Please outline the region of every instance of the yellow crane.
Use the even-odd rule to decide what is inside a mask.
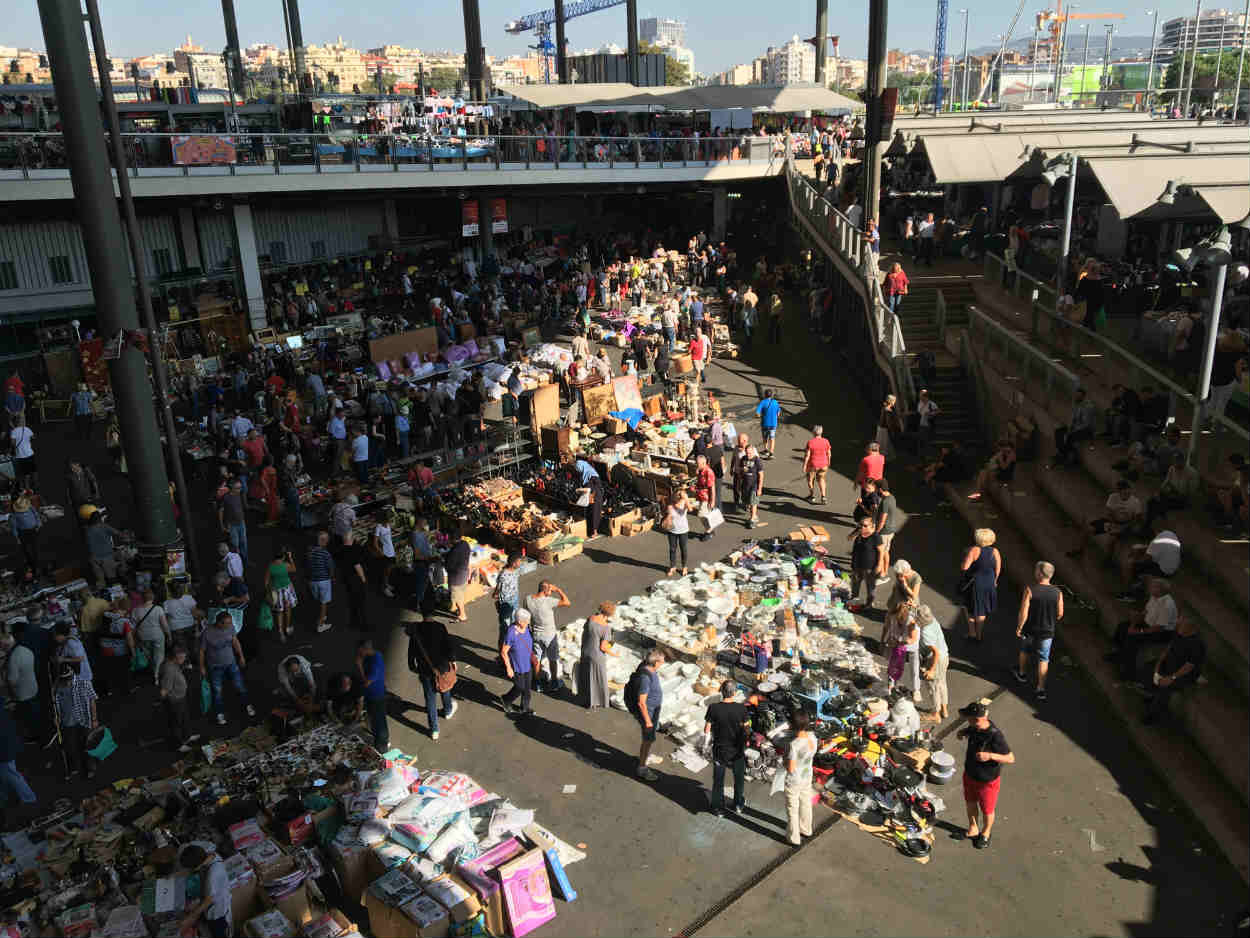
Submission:
[[[1062,0],[1056,0],[1056,8],[1044,10],[1037,14],[1035,22],[1036,32],[1049,34],[1044,38],[1039,39],[1037,56],[1041,58],[1041,50],[1046,49],[1045,58],[1053,62],[1058,53],[1063,24],[1070,20],[1093,20],[1124,19],[1126,15],[1119,13],[1085,13],[1075,12],[1069,13],[1064,10]]]

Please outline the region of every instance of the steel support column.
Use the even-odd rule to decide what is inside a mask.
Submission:
[[[557,82],[561,84],[570,83],[566,49],[564,0],[554,0],[555,28],[555,55],[557,78]]]
[[[639,38],[638,23],[637,0],[626,0],[627,34],[627,68],[630,84],[638,85],[640,80]]]
[[[815,46],[815,83],[822,88],[827,86],[827,66],[828,0],[817,0],[816,11]]]
[[[298,4],[298,0],[286,0],[291,44],[295,62],[296,80],[296,87],[303,92],[310,92],[312,88],[311,76],[307,71],[305,49],[302,36],[302,29]]]
[[[886,45],[887,37],[887,0],[870,0],[869,13],[868,57],[866,76],[866,100],[870,118],[866,123],[865,154],[865,196],[863,221],[871,220],[880,221],[881,168],[885,142],[882,138],[882,95],[886,87],[887,57]]]
[[[479,103],[485,101],[484,72],[484,60],[481,36],[480,11],[478,0],[463,0],[463,15],[465,34],[465,59],[469,97],[472,102]]]
[[[115,197],[106,138],[101,132],[98,94],[92,71],[79,0],[37,0],[49,62],[51,66],[75,200],[75,212],[83,234],[83,242],[101,334],[107,343],[139,328],[139,317],[126,252],[117,250],[125,238]],[[143,546],[166,545],[176,541],[178,533],[169,496],[167,477],[144,352],[125,342],[119,357],[109,362],[110,379],[118,413],[135,505],[134,528]]]
[[[231,54],[230,61],[227,66],[231,71],[234,86],[245,99],[245,78],[242,62],[234,0],[222,0],[222,7],[227,49]]]

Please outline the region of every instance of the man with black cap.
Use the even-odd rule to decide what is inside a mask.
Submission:
[[[995,816],[995,808],[999,791],[1001,766],[1014,763],[1014,756],[1002,732],[988,717],[988,700],[980,699],[959,710],[959,714],[967,719],[968,724],[957,732],[957,738],[966,738],[968,742],[963,780],[963,788],[969,822],[966,835],[978,850],[989,847]],[[978,824],[978,809],[984,819]]]
[[[725,680],[720,687],[722,701],[711,704],[706,711],[704,734],[709,741],[713,763],[713,777],[710,801],[712,813],[718,817],[724,816],[724,784],[726,768],[732,769],[734,785],[734,802],[731,810],[735,813],[741,812],[745,806],[744,793],[745,749],[750,730],[751,718],[746,706],[738,699],[738,686],[733,680]]]

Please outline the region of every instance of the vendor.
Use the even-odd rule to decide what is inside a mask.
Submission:
[[[287,700],[303,715],[310,715],[320,713],[325,709],[325,704],[317,698],[317,690],[311,665],[307,659],[302,656],[292,654],[283,659],[278,668],[278,682]]]
[[[223,861],[214,854],[210,854],[202,847],[193,843],[184,849],[180,857],[180,864],[187,873],[200,872],[201,900],[190,908],[180,924],[180,932],[191,932],[203,921],[211,938],[227,938],[231,934],[232,918],[231,890],[228,872]]]
[[[327,713],[332,717],[346,723],[356,723],[363,715],[363,698],[362,681],[358,674],[351,672],[336,672],[327,680],[325,695]]]
[[[596,469],[586,460],[579,458],[573,459],[572,454],[568,454],[567,458],[573,461],[573,468],[581,487],[590,489],[590,501],[587,507],[587,540],[593,539],[598,536],[602,513],[603,492],[602,481]]]

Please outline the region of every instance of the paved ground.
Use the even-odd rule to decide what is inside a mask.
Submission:
[[[436,743],[428,739],[424,714],[409,703],[421,693],[404,667],[403,604],[373,599],[374,636],[388,656],[388,685],[397,698],[392,711],[392,744],[418,754],[422,766],[460,768],[522,806],[535,808],[539,819],[573,844],[585,844],[588,858],[568,871],[581,897],[541,932],[547,935],[665,935],[700,928],[700,934],[1206,934],[1227,933],[1246,896],[1238,877],[1194,835],[1165,792],[1094,703],[1097,698],[1056,649],[1049,704],[1038,706],[1007,675],[1016,595],[1005,577],[998,615],[984,647],[966,646],[951,629],[953,707],[985,694],[998,695],[992,714],[1017,752],[1017,765],[1007,768],[993,848],[986,853],[940,836],[931,864],[919,866],[845,823],[834,824],[798,852],[784,844],[780,799],[750,791],[751,814],[745,821],[717,820],[705,812],[707,778],[694,778],[667,759],[672,744],[660,744],[662,781],[646,786],[632,776],[638,734],[624,713],[590,713],[569,702],[536,697],[536,717],[516,725],[491,703],[506,684],[493,668],[494,613],[487,599],[470,606],[470,621],[456,629],[464,647],[460,710]],[[795,317],[782,344],[710,367],[709,380],[731,410],[753,405],[761,386],[775,387],[788,415],[765,482],[764,534],[785,533],[801,518],[828,525],[837,546],[845,526],[854,469],[877,407],[861,399],[830,347],[810,338]],[[665,539],[655,534],[595,541],[582,557],[524,579],[523,589],[549,573],[572,597],[571,617],[587,615],[601,599],[621,599],[647,587],[667,566]],[[924,599],[950,625],[958,558],[970,539],[966,527],[912,484],[902,466],[887,468],[908,520],[894,547],[926,576]],[[122,701],[106,701],[103,712],[125,748],[102,766],[101,779],[154,771],[170,760],[163,748],[137,749],[136,737],[157,737],[162,727],[147,688]],[[263,704],[280,655],[293,649],[328,667],[346,660],[357,636],[339,628],[321,637],[308,633],[308,604],[301,609],[302,641],[292,648],[263,640],[247,675],[254,697]],[[801,499],[798,454],[814,422],[822,422],[835,445],[830,508],[814,509]],[[692,563],[721,557],[746,533],[732,518],[710,543],[692,543]],[[45,798],[61,791],[45,754],[21,759]],[[252,547],[255,577],[276,537],[257,530]],[[956,788],[942,822],[956,827],[964,822]],[[225,735],[241,729],[238,707]],[[832,816],[818,807],[817,825]]]

